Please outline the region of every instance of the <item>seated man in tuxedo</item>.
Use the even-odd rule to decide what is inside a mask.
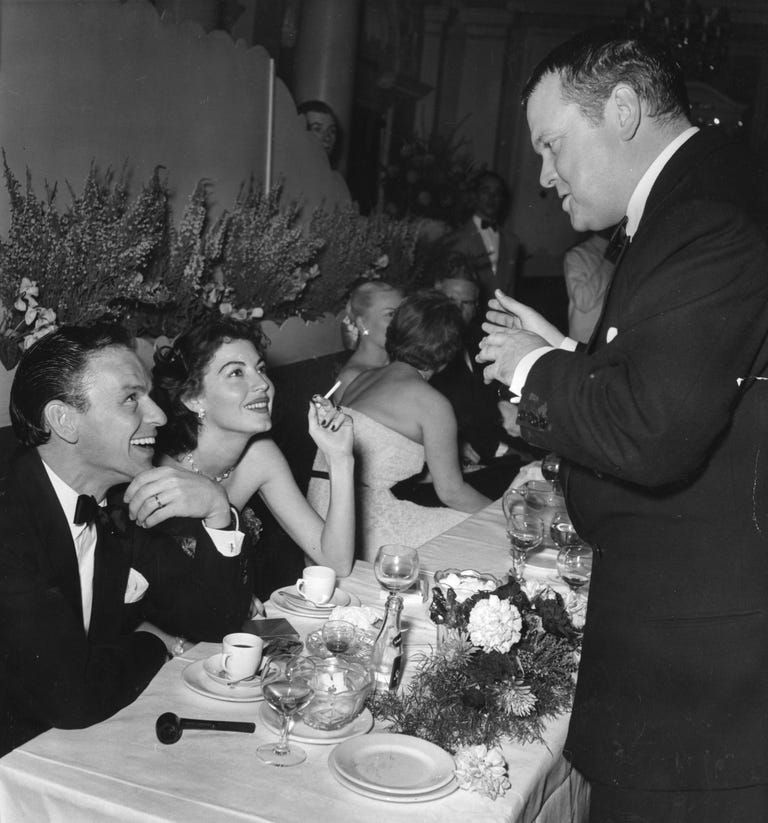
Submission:
[[[0,480],[0,705],[0,755],[50,727],[81,728],[103,720],[134,700],[166,661],[170,650],[159,636],[148,631],[134,631],[148,605],[165,630],[196,639],[215,640],[240,626],[250,607],[252,578],[224,489],[202,475],[152,465],[156,429],[165,423],[165,416],[149,397],[149,379],[124,330],[103,324],[89,328],[63,327],[38,341],[20,360],[11,391],[11,417],[16,437],[23,445]],[[109,488],[130,482],[118,495],[120,505],[103,507]],[[175,537],[154,527],[175,518]]]
[[[513,295],[520,247],[519,239],[505,222],[510,199],[509,190],[504,179],[493,171],[484,170],[475,179],[472,192],[474,213],[458,230],[444,241],[450,250],[464,255],[470,262],[475,272],[480,290],[480,302],[484,310],[496,289]]]

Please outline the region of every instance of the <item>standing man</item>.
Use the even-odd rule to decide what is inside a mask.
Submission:
[[[152,466],[156,430],[165,423],[165,415],[150,398],[148,376],[123,330],[111,326],[63,327],[38,341],[21,359],[11,389],[11,416],[16,436],[26,448],[16,455],[0,484],[0,756],[48,728],[82,728],[105,719],[137,698],[168,657],[167,643],[149,631],[133,631],[149,606],[165,631],[198,639],[219,640],[223,634],[239,628],[250,607],[252,583],[240,532],[235,529],[226,494],[218,484],[199,474]],[[116,507],[102,508],[109,488],[131,481]],[[177,517],[173,537],[151,527]]]
[[[595,559],[581,665],[565,755],[592,783],[591,823],[626,821],[665,823],[754,823],[768,819],[768,246],[754,171],[741,145],[728,142],[716,131],[691,128],[684,85],[677,66],[657,45],[617,29],[586,32],[555,49],[535,70],[523,93],[533,146],[542,159],[541,185],[556,189],[574,229],[597,231],[622,221],[627,237],[613,237],[618,263],[603,313],[588,349],[579,352],[539,315],[499,293],[489,313],[482,353],[486,378],[500,380],[520,396],[518,423],[526,440],[563,456],[562,480],[570,513],[581,536],[595,547]]]
[[[519,240],[505,221],[509,204],[509,190],[502,177],[491,171],[483,171],[476,178],[473,188],[473,214],[459,230],[446,240],[449,250],[463,255],[468,258],[476,274],[479,283],[481,304],[485,307],[497,288],[511,295],[514,291],[520,247]]]

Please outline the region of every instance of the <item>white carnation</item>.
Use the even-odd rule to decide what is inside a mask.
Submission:
[[[502,600],[496,595],[491,595],[487,598],[480,600],[471,610],[468,623],[468,630],[472,643],[487,652],[494,651],[506,653],[520,640],[522,625],[522,620],[519,610],[507,600]]]
[[[483,745],[461,747],[455,754],[455,773],[459,786],[463,789],[477,792],[494,800],[508,790],[511,784],[507,777],[507,765],[499,748],[495,747],[489,750]]]

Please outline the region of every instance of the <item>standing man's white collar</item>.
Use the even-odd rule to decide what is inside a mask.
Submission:
[[[626,235],[631,238],[637,229],[643,214],[647,200],[653,185],[666,164],[678,149],[698,131],[698,127],[692,126],[681,133],[671,142],[666,147],[657,157],[649,167],[638,183],[628,203],[627,213]]]

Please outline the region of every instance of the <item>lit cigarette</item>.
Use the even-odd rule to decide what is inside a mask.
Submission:
[[[324,396],[324,399],[329,399],[340,386],[342,381],[337,381],[327,392]]]

